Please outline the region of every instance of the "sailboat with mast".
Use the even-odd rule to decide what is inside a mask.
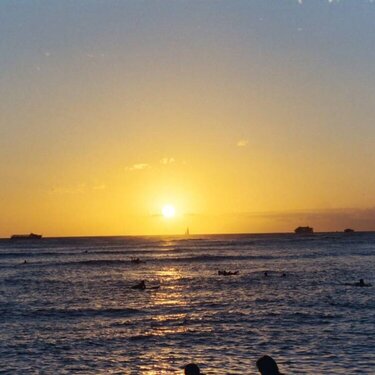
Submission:
[[[185,236],[189,236],[190,234],[189,227],[187,227],[185,232]]]

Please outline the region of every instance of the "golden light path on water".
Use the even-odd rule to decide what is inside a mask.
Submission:
[[[186,297],[183,293],[183,287],[178,283],[179,279],[187,276],[178,269],[174,267],[164,268],[155,272],[154,279],[162,281],[162,288],[156,292],[151,294],[151,299],[150,304],[156,307],[160,307],[165,308],[177,306],[182,307],[186,306],[188,302]],[[189,332],[189,328],[187,324],[188,318],[187,314],[181,313],[168,313],[170,314],[157,315],[153,316],[150,328],[153,337],[157,336],[161,337],[170,335],[183,334]],[[141,373],[147,375],[165,375],[171,373],[171,363],[165,360],[169,357],[170,348],[164,348],[153,354],[160,357],[158,361],[157,369],[150,369],[150,364],[140,365]],[[177,374],[183,374],[183,368]],[[124,367],[125,374],[129,367]],[[170,241],[166,241],[167,246]]]

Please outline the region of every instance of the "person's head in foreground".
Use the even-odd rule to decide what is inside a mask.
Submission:
[[[275,361],[271,356],[265,355],[258,359],[256,363],[257,367],[259,371],[262,375],[281,375],[281,374]]]
[[[187,375],[202,375],[199,368],[196,364],[192,363],[190,363],[184,367],[184,374]]]

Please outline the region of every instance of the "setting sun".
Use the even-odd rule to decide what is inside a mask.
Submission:
[[[175,209],[172,205],[168,204],[164,206],[163,205],[162,211],[162,215],[166,218],[171,218],[175,216]]]
[[[375,0],[272,0],[200,1],[124,0],[24,1],[0,0],[0,304],[1,374],[56,373],[167,375],[216,374],[375,374],[375,340],[372,335],[375,310]]]

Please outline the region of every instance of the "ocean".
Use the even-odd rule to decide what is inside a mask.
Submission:
[[[182,367],[189,362],[197,362],[205,374],[257,374],[255,361],[264,354],[271,355],[285,374],[375,374],[375,233],[322,233],[309,236],[289,234],[245,235],[227,235],[128,237],[55,238],[25,241],[0,240],[0,374],[182,374]],[[145,279],[147,287],[160,285],[160,289],[133,290],[131,286]],[[370,287],[352,286],[361,278],[374,285]],[[218,270],[238,271],[238,275],[218,276]],[[137,256],[144,262],[137,264],[130,260]]]

